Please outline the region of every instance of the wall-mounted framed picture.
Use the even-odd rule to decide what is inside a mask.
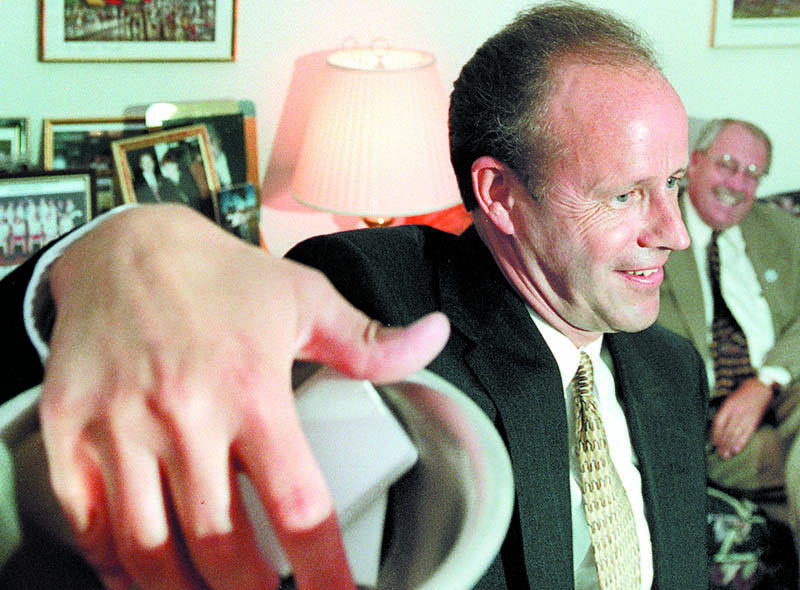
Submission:
[[[40,60],[45,61],[232,61],[235,57],[236,0],[40,0]]]
[[[93,217],[92,205],[94,201],[95,174],[93,169],[42,171],[25,171],[0,175],[0,276],[5,275],[49,242]]]
[[[800,3],[793,0],[715,0],[713,17],[711,47],[765,47],[800,46]]]
[[[15,166],[23,160],[27,160],[29,145],[29,122],[28,118],[0,118],[0,170],[10,168]]]
[[[260,245],[259,228],[259,218],[260,210],[258,190],[255,185],[248,183],[222,188],[215,194],[215,211],[217,223],[226,230],[254,245]]]
[[[112,142],[112,152],[118,181],[124,202],[153,203],[166,202],[183,203],[203,213],[211,219],[215,219],[213,200],[213,195],[219,188],[219,182],[213,166],[209,136],[205,125],[192,125],[148,134]]]
[[[97,118],[52,118],[43,120],[42,160],[45,170],[59,170],[73,168],[93,168],[96,172],[97,212],[103,212],[122,202],[121,195],[115,181],[113,157],[110,144],[115,140],[138,136],[147,133],[148,129],[143,117],[99,117]]]

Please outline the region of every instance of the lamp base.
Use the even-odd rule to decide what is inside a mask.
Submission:
[[[390,217],[362,217],[363,222],[370,228],[381,227],[387,227],[393,224],[396,218]]]

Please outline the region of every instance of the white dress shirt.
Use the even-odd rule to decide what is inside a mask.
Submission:
[[[720,261],[720,284],[724,300],[746,336],[752,364],[765,384],[776,382],[782,385],[787,385],[791,377],[784,367],[768,367],[763,365],[765,357],[775,344],[775,335],[770,311],[753,266],[746,253],[745,243],[739,226],[733,226],[723,231],[718,238]],[[692,249],[698,269],[703,299],[707,339],[710,344],[713,306],[707,259],[707,248],[711,238],[712,229],[702,221],[691,203],[687,203],[685,221],[691,239]],[[713,363],[707,359],[706,366],[710,388],[714,387]]]
[[[601,337],[582,349],[588,354],[593,364],[595,388],[599,410],[607,436],[611,459],[619,475],[633,510],[640,550],[642,583],[642,590],[651,589],[653,578],[652,548],[641,489],[641,478],[638,468],[638,462],[632,447],[624,414],[616,395],[615,383],[610,358]],[[571,383],[580,363],[580,350],[565,336],[546,323],[533,311],[529,310],[532,318],[554,356],[559,367],[564,391],[570,453],[570,484],[572,515],[573,561],[576,590],[595,590],[599,588],[595,562],[583,503],[580,471],[575,443],[574,416],[574,405]]]

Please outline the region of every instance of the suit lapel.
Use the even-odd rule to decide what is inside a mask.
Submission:
[[[690,481],[690,474],[686,468],[700,457],[685,457],[688,450],[696,447],[691,434],[683,429],[686,425],[677,423],[671,405],[676,396],[669,388],[675,386],[657,376],[666,370],[662,367],[655,371],[653,366],[654,356],[638,334],[617,333],[606,335],[606,341],[613,360],[617,393],[625,413],[632,446],[637,458],[642,481],[642,492],[650,531],[656,579],[653,588],[673,588],[675,583],[667,581],[672,574],[665,558],[675,546],[676,539],[682,539],[684,523],[674,517],[676,510],[673,503],[681,501],[682,495],[676,492],[682,482]]]
[[[517,503],[529,587],[562,587],[565,580],[572,580],[572,542],[566,414],[561,382],[556,362],[531,320],[521,299],[512,291],[473,229],[459,239],[458,247],[441,276],[440,285],[444,311],[451,318],[453,329],[462,333],[470,342],[463,358],[497,409],[500,420],[499,428],[504,431],[514,467]]]
[[[689,331],[690,337],[697,348],[706,344],[704,310],[701,286],[699,280],[699,272],[692,249],[688,249],[680,251],[673,251],[670,255],[667,271],[668,275],[668,282],[665,289],[669,295],[674,298],[676,305]]]
[[[794,291],[786,286],[791,283],[795,274],[792,270],[793,258],[785,254],[782,240],[775,238],[769,223],[763,219],[761,209],[757,204],[740,224],[747,256],[753,266],[757,279],[770,309],[776,333],[780,331],[785,324],[783,317],[787,321],[795,316],[794,300],[786,295]]]
[[[662,293],[662,297],[667,296],[673,298],[675,310],[681,317],[688,330],[689,336],[696,348],[703,350],[706,346],[705,314],[703,303],[702,290],[699,278],[699,272],[692,247],[686,249],[671,252],[666,268],[666,279]],[[684,196],[681,202],[682,212],[687,206],[688,197]]]

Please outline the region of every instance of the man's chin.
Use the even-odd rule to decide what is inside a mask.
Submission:
[[[650,307],[640,310],[640,312],[635,314],[627,314],[621,317],[617,317],[612,331],[617,332],[639,332],[648,328],[656,322],[658,315],[658,304],[656,304],[654,309]]]

